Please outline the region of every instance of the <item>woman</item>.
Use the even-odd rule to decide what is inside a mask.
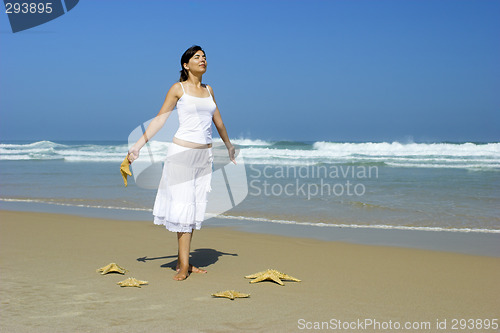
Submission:
[[[158,114],[151,122],[142,137],[129,149],[128,158],[131,163],[139,157],[139,151],[163,126],[172,110],[177,107],[179,118],[179,127],[170,144],[153,210],[154,224],[165,225],[168,230],[177,233],[178,245],[178,255],[176,273],[173,278],[180,281],[186,279],[190,272],[205,273],[207,272],[189,264],[190,246],[194,229],[200,230],[205,213],[207,192],[211,190],[210,185],[212,170],[212,150],[211,121],[215,124],[218,132],[228,150],[230,160],[236,164],[235,157],[235,149],[229,139],[219,111],[216,104],[212,87],[202,83],[202,77],[208,67],[205,53],[201,47],[195,45],[185,51],[181,58],[181,74],[179,82],[172,85]]]

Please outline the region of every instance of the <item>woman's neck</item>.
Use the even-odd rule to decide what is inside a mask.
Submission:
[[[202,75],[197,76],[190,73],[188,79],[187,78],[186,82],[196,87],[200,87],[201,85],[202,79]]]

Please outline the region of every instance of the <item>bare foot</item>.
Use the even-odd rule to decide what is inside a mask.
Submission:
[[[189,270],[190,272],[199,273],[206,274],[207,272],[207,270],[201,269],[192,265],[190,265],[190,270]]]
[[[185,280],[189,275],[189,274],[187,269],[182,269],[184,270],[179,270],[177,274],[173,276],[173,279],[179,281]]]
[[[207,271],[199,268],[190,264],[189,267],[188,272],[191,273],[191,272],[198,273],[203,273],[203,274],[207,273]],[[179,264],[177,264],[176,269],[177,273],[178,272],[180,271],[179,266]]]

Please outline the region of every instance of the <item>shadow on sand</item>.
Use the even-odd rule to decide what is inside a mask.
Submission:
[[[226,255],[235,256],[239,256],[234,253],[227,253],[208,248],[200,248],[190,252],[190,256],[189,263],[197,267],[201,268],[205,268],[217,262],[221,256]],[[148,258],[147,256],[143,257],[137,258],[137,261],[144,262],[152,260],[157,260],[168,259],[172,258],[173,260],[160,266],[162,267],[169,267],[173,270],[177,269],[176,268],[177,260],[177,254],[168,256],[154,257]]]

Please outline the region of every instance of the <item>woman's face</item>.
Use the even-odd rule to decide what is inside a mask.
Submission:
[[[207,64],[206,57],[203,51],[199,50],[193,56],[185,66],[190,71],[193,73],[205,73],[207,68]]]

